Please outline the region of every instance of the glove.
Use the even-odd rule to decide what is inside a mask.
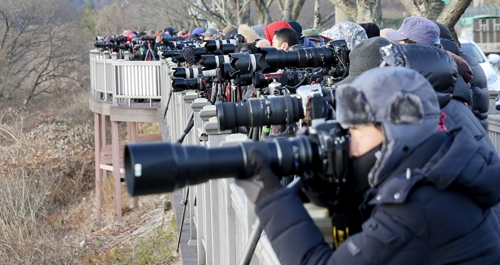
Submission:
[[[196,63],[195,55],[193,49],[189,48],[184,48],[182,54],[183,56],[186,61],[189,65],[190,66],[195,65]]]
[[[274,174],[269,166],[269,163],[260,152],[256,149],[251,149],[249,153],[249,159],[253,166],[255,170],[255,176],[249,179],[236,179],[235,182],[237,185],[244,189],[247,198],[255,204],[261,200],[268,196],[274,192],[282,188],[282,187],[276,175]]]

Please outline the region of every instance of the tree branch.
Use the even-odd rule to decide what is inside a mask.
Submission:
[[[196,5],[192,3],[187,0],[182,0],[182,2],[192,7],[198,12],[204,16],[208,18],[216,23],[220,26],[220,25],[224,25],[225,19],[225,18],[216,13],[214,13],[207,10],[210,10],[204,1],[200,2],[204,5],[203,6],[207,11],[204,10]]]
[[[252,0],[246,0],[240,8],[240,9],[238,13],[240,15],[241,15],[245,8]]]
[[[332,18],[335,16],[335,12],[333,12],[331,13],[325,17],[325,18],[320,21],[320,25],[321,25],[327,22]]]
[[[352,18],[356,18],[357,16],[357,5],[353,2],[349,0],[328,0],[337,7],[341,9]]]
[[[462,0],[460,1],[456,0],[452,0],[446,5],[445,6],[440,14],[437,19],[437,21],[447,25],[449,28],[453,28],[460,18],[460,17],[465,11],[472,1],[473,0]]]
[[[305,2],[305,0],[296,0],[296,1],[293,6],[292,13],[292,20],[297,20],[298,16],[299,16],[303,6]]]

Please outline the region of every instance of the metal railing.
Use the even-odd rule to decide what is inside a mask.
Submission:
[[[120,98],[129,100],[144,99],[161,99],[160,106],[160,113],[164,114],[168,105],[168,110],[164,118],[160,118],[159,122],[166,123],[171,142],[177,140],[186,127],[190,114],[194,113],[194,126],[184,140],[183,145],[201,145],[209,148],[234,143],[234,136],[227,131],[221,132],[217,131],[217,121],[215,115],[215,107],[204,99],[200,99],[195,91],[187,91],[171,93],[171,80],[169,76],[169,64],[163,60],[156,62],[132,62],[122,61],[106,58],[106,54],[91,51],[91,93],[94,99],[113,101]],[[253,204],[248,202],[243,191],[235,184],[233,179],[220,179],[190,187],[185,221],[190,225],[189,235],[181,235],[190,239],[188,244],[197,245],[198,264],[230,265],[237,264],[242,256],[256,218]],[[267,238],[264,234],[260,239],[252,259],[252,264],[280,264]],[[500,115],[490,115],[489,135],[497,150],[500,150]],[[321,223],[330,224],[326,218],[315,218],[317,224]],[[238,142],[246,137],[237,134]],[[186,195],[188,187],[183,190]]]

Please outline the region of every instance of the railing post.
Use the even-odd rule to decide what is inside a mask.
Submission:
[[[125,51],[123,52],[124,58],[125,61],[129,61],[130,59],[130,52],[129,51]]]
[[[491,90],[489,92],[490,100],[489,111],[489,115],[495,115],[499,113],[500,112],[496,110],[496,106],[495,101],[498,95],[499,95],[499,91],[495,91]]]
[[[194,126],[192,130],[192,139],[191,141],[193,144],[200,145],[200,141],[201,141],[198,136],[201,129],[202,130],[203,130],[202,125],[202,120],[200,117],[200,113],[202,109],[206,106],[212,105],[211,104],[207,99],[203,98],[196,98],[191,105],[192,109],[194,113]]]
[[[185,125],[187,125],[189,121],[190,120],[188,120],[193,112],[191,105],[192,104],[194,100],[198,98],[198,93],[193,91],[188,91],[190,92],[187,92],[183,99],[185,104],[184,109],[184,113]],[[194,134],[194,129],[191,129],[185,139],[186,139],[185,144],[190,145],[195,144],[197,144],[193,142],[193,137],[190,137],[191,134]],[[182,133],[185,129],[185,127],[181,129]]]
[[[107,97],[108,93],[107,94],[108,89],[107,84],[107,71],[106,62],[109,56],[109,51],[104,51],[103,54],[103,59],[104,77],[104,81],[103,79],[104,85],[104,100],[107,101]]]

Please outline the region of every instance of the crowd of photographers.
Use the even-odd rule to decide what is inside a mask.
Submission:
[[[271,155],[258,148],[248,150],[248,160],[254,169],[252,178],[238,178],[236,182],[256,205],[256,212],[281,264],[500,264],[500,230],[498,204],[500,200],[500,161],[488,134],[489,97],[485,75],[475,58],[462,52],[447,26],[416,16],[406,18],[400,28],[380,30],[374,23],[341,22],[322,32],[312,29],[303,30],[296,21],[279,21],[266,25],[227,27],[222,30],[198,28],[178,33],[170,28],[156,32],[155,41],[147,45],[155,47],[154,58],[161,51],[177,63],[185,63],[190,67],[207,69],[206,64],[211,60],[232,78],[244,79],[245,74],[252,73],[251,82],[239,81],[240,95],[225,94],[222,101],[245,101],[260,94],[254,73],[260,71],[259,78],[276,72],[286,77],[288,68],[307,70],[296,75],[307,75],[292,85],[281,82],[286,89],[294,91],[307,80],[308,85],[330,86],[335,101],[324,108],[335,114],[323,116],[333,118],[349,132],[347,174],[333,185],[320,178],[304,178],[302,192],[283,187],[271,162]],[[304,199],[330,209],[336,243],[333,247],[325,243],[321,233],[303,207]],[[280,135],[290,130],[291,109],[287,109],[286,124],[272,124],[262,127],[258,135]],[[324,67],[326,62],[333,68],[320,74],[333,76],[332,82],[315,77],[319,73],[307,68]],[[317,110],[312,107],[314,96],[308,96],[309,103],[303,107],[307,117]],[[308,136],[316,132],[306,128],[293,130],[294,135]],[[221,57],[206,57],[211,45],[217,46]],[[182,83],[187,87],[199,87],[207,82],[197,80],[192,84]],[[132,43],[140,37],[133,32],[125,37]],[[225,60],[230,49],[230,64],[225,66],[220,62]],[[322,167],[333,164],[327,157]],[[235,119],[248,119],[243,115],[235,115]],[[325,148],[320,136],[318,148]],[[278,114],[267,112],[265,119]],[[201,39],[208,45],[197,46]],[[215,78],[223,78],[224,74],[217,73]],[[230,113],[221,107],[219,113]],[[300,167],[297,157],[293,163]],[[325,101],[327,92],[320,99]],[[230,44],[236,47],[219,46]],[[255,127],[264,124],[249,124]]]

